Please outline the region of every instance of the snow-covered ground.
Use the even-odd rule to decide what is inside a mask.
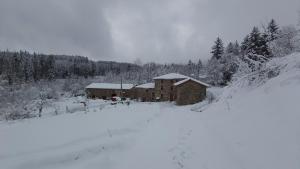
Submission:
[[[91,168],[120,169],[159,169],[179,168],[194,169],[280,169],[284,168],[295,169],[300,169],[300,70],[300,54],[294,54],[289,56],[272,60],[265,68],[260,71],[260,75],[249,75],[244,77],[222,90],[210,89],[213,93],[218,93],[218,98],[214,101],[209,101],[189,106],[176,106],[171,103],[140,103],[134,102],[129,105],[123,104],[111,105],[102,101],[90,101],[87,114],[82,108],[77,108],[80,103],[72,101],[56,104],[63,107],[69,105],[68,109],[73,112],[56,116],[49,116],[13,122],[0,122],[0,168],[7,169],[42,169],[46,168],[61,169]]]

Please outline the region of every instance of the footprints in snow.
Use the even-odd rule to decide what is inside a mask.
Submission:
[[[190,158],[191,158],[192,152],[190,148],[187,143],[187,141],[191,135],[192,134],[192,130],[191,130],[184,132],[178,139],[178,141],[176,145],[168,150],[172,157],[172,162],[174,163],[175,167],[179,169],[186,168],[188,167],[185,165],[185,161]]]

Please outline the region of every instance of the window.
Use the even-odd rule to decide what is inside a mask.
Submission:
[[[171,86],[171,91],[173,91],[173,86]]]
[[[146,89],[146,93],[148,93],[148,89]]]
[[[161,99],[163,99],[163,94],[161,94]]]
[[[163,86],[161,86],[161,90],[163,90]]]
[[[161,83],[163,83],[163,80],[161,80]]]

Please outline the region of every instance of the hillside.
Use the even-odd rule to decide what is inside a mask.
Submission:
[[[209,106],[209,108],[199,114],[198,121],[199,135],[192,142],[196,152],[201,152],[199,155],[199,160],[205,162],[203,168],[243,168],[247,169],[256,168],[274,169],[287,168],[299,168],[300,148],[300,114],[299,109],[300,87],[300,54],[298,53],[286,57],[273,59],[264,68],[259,71],[239,79],[228,87],[224,89],[223,95],[219,98],[219,101]]]
[[[170,103],[142,103],[134,102],[129,105],[113,105],[100,101],[91,101],[86,115],[80,108],[73,113],[18,121],[0,123],[0,160],[1,168],[14,169],[75,168],[136,169],[147,168],[151,169],[156,168],[166,169],[170,168],[203,169],[280,169],[284,168],[295,169],[300,169],[300,115],[299,111],[300,85],[300,54],[296,53],[285,57],[273,59],[258,71],[251,74],[241,75],[230,85],[222,90],[223,92],[210,104],[201,103],[197,105],[177,107]],[[209,89],[214,93],[221,90]],[[61,102],[62,105],[67,105],[67,102]]]

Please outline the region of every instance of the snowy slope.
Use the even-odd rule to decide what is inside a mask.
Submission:
[[[258,79],[253,79],[254,75],[249,75],[233,83],[232,85],[225,89],[223,95],[218,102],[212,105],[198,117],[199,123],[201,126],[198,133],[207,133],[207,135],[199,134],[198,139],[193,140],[197,153],[204,150],[208,153],[200,153],[198,158],[205,162],[205,168],[256,168],[275,169],[286,168],[293,169],[300,168],[300,101],[300,54],[294,54],[286,57],[274,59],[269,63],[259,72],[260,76]],[[277,71],[279,75],[270,79],[267,78],[271,71]]]
[[[0,168],[11,169],[42,169],[47,168],[64,169],[89,168],[122,169],[172,169],[176,168],[197,169],[278,169],[286,168],[293,169],[300,169],[300,70],[300,54],[294,54],[289,56],[272,60],[261,70],[250,75],[246,75],[224,89],[222,93],[216,101],[209,105],[197,104],[199,105],[177,107],[171,103],[133,103],[128,106],[120,104],[101,107],[94,103],[87,114],[81,111],[77,113],[61,115],[39,119],[33,119],[8,123],[0,123]]]

